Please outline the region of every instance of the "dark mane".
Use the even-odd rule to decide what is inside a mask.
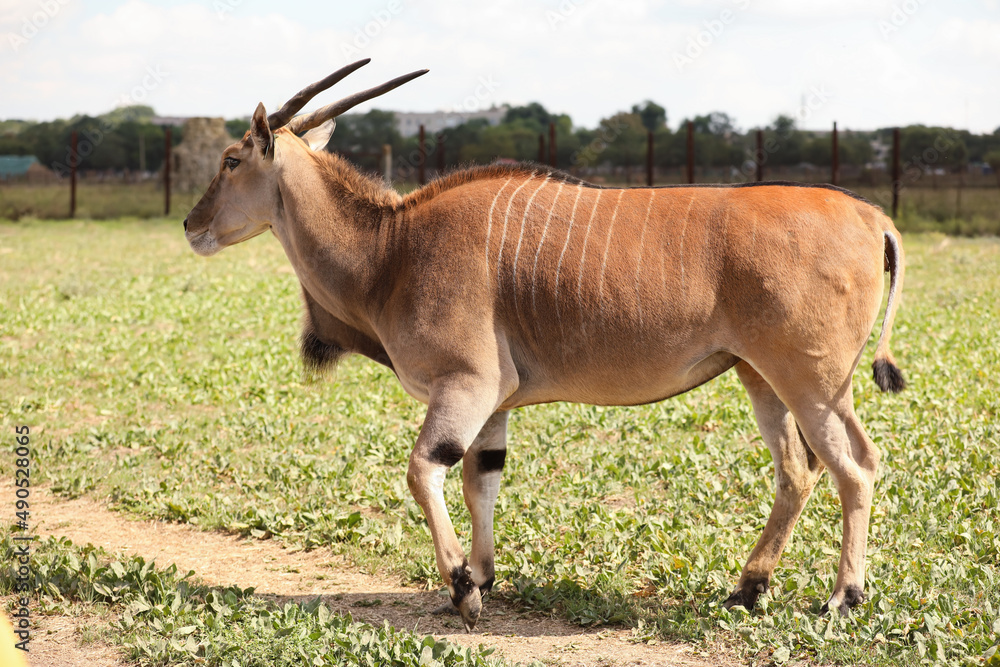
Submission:
[[[598,189],[621,189],[591,183],[567,173],[548,166],[529,162],[521,162],[516,164],[494,164],[482,166],[461,167],[406,195],[402,201],[404,207],[416,206],[448,190],[474,181],[504,178],[521,175],[525,177],[533,175],[546,175],[552,180],[582,187]],[[819,188],[840,192],[872,207],[880,208],[864,197],[845,188],[825,183],[803,183],[787,181],[763,181],[759,182],[678,184],[653,185],[653,189],[680,188],[737,188],[777,186],[786,187]],[[629,189],[648,189],[648,186],[635,186]]]
[[[398,193],[386,184],[384,180],[364,174],[338,154],[324,151],[310,151],[318,167],[329,177],[328,182],[334,183],[343,188],[358,205],[371,205],[384,209],[392,209],[398,207],[403,200]]]
[[[403,199],[403,207],[413,207],[435,197],[443,192],[474,181],[504,178],[520,175],[525,176],[549,174],[553,178],[564,178],[569,183],[589,185],[583,181],[565,173],[546,166],[523,162],[513,164],[496,164],[459,167],[443,176],[435,179],[425,186],[408,193]]]

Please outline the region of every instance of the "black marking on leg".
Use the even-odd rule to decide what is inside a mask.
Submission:
[[[765,578],[750,578],[743,582],[729,597],[724,604],[725,608],[729,609],[735,606],[742,606],[749,611],[754,608],[760,595],[766,593],[769,588],[769,580]]]
[[[429,454],[428,459],[430,462],[446,466],[450,468],[463,458],[465,450],[458,442],[450,440],[445,440],[436,444]]]
[[[483,450],[479,452],[478,459],[480,472],[487,473],[504,469],[506,454],[506,449],[501,450]]]
[[[896,393],[902,391],[907,385],[900,369],[890,362],[883,359],[876,359],[872,364],[874,379],[879,388],[884,392],[886,391]]]
[[[472,578],[472,572],[467,560],[465,559],[462,566],[454,567],[451,572],[451,581],[452,601],[456,608],[458,608],[462,600],[472,592],[477,587]]]
[[[484,582],[479,585],[479,589],[481,597],[492,590],[495,583],[495,562],[492,554],[481,558],[479,565],[479,569],[485,578]]]

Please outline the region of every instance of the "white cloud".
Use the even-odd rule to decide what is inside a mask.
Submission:
[[[826,20],[840,21],[854,19],[876,19],[888,14],[895,1],[903,2],[900,0],[811,0],[807,2],[800,0],[748,0],[756,14],[776,18],[784,18]],[[914,2],[927,0],[910,0]]]
[[[165,115],[248,115],[260,99],[271,109],[307,83],[354,59],[371,56],[374,62],[317,100],[318,105],[417,68],[430,67],[432,73],[364,107],[422,110],[457,107],[488,79],[497,84],[484,103],[540,101],[552,110],[570,113],[578,125],[593,126],[601,118],[650,97],[666,107],[673,125],[687,116],[718,110],[730,113],[743,128],[767,123],[779,113],[795,113],[809,90],[820,85],[834,94],[802,122],[809,127],[828,127],[833,120],[857,129],[912,122],[964,124],[966,99],[975,131],[990,131],[1000,123],[1000,90],[991,85],[1000,64],[1000,21],[987,0],[955,10],[926,0],[886,39],[878,28],[904,0],[720,0],[715,2],[614,0],[499,0],[484,5],[447,0],[376,0],[341,6],[313,1],[293,12],[280,5],[243,0],[221,16],[208,1],[159,5],[142,0],[105,0],[105,11],[68,0],[48,24],[16,51],[8,47],[5,32],[15,31],[40,2],[18,1],[0,8],[0,117],[48,118],[106,111],[118,99],[142,85],[150,67],[166,73],[144,100]],[[674,59],[699,37],[704,44],[692,62],[679,68]],[[706,22],[716,27],[725,10],[733,13],[722,30],[705,36]]]
[[[1000,65],[1000,21],[994,20],[979,20],[971,21],[960,18],[951,18],[941,25],[936,36],[940,41],[940,49],[950,51],[956,58],[971,58],[994,67],[995,73]]]

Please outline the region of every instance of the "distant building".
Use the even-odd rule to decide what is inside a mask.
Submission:
[[[39,160],[34,156],[23,156],[5,155],[0,157],[0,179],[7,180],[11,178],[24,177],[32,164],[37,164]]]
[[[182,117],[178,116],[174,117],[162,116],[154,116],[150,118],[149,122],[154,125],[165,126],[170,126],[181,127],[192,117]]]
[[[474,119],[484,119],[494,126],[499,125],[508,111],[508,105],[483,110],[470,112],[458,111],[410,112],[394,112],[395,120],[397,129],[403,137],[410,137],[418,134],[420,125],[424,125],[426,134],[432,135],[457,126]]]
[[[55,174],[49,169],[40,164],[35,156],[25,156],[5,155],[0,157],[0,181],[6,181],[14,179],[38,183],[51,181],[56,179]]]

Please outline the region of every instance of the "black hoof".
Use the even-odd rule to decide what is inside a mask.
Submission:
[[[456,567],[451,571],[451,600],[465,623],[466,631],[470,632],[476,625],[482,610],[482,600],[479,586],[473,582],[471,569],[466,561],[462,566]]]
[[[477,587],[464,599],[458,604],[458,611],[463,620],[465,627],[467,633],[471,633],[477,624],[482,611],[482,602],[478,587]]]
[[[763,579],[747,580],[735,590],[724,603],[724,607],[728,610],[736,606],[742,606],[749,611],[754,608],[760,595],[766,593],[769,587],[768,580]]]
[[[861,604],[865,601],[866,597],[860,587],[853,585],[848,585],[845,589],[840,604],[834,603],[840,615],[847,616],[853,608]],[[829,602],[821,606],[820,615],[828,615],[830,606],[829,608]],[[835,601],[837,596],[835,594],[830,601]]]

